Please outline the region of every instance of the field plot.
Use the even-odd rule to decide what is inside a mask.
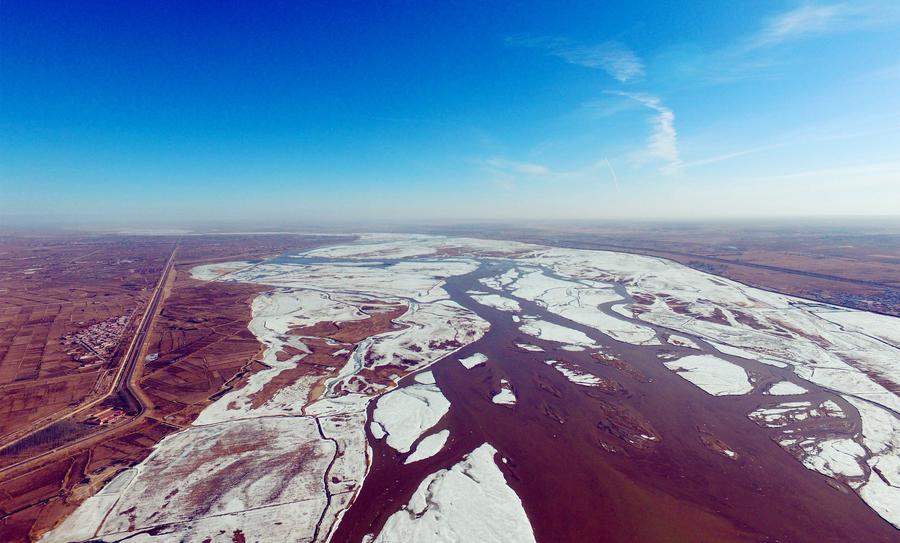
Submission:
[[[263,368],[252,361],[262,346],[247,328],[251,315],[249,303],[262,289],[249,285],[210,283],[195,280],[177,264],[165,288],[165,299],[145,343],[133,387],[146,405],[142,414],[136,417],[119,408],[115,397],[77,416],[57,423],[8,447],[2,459],[9,465],[47,452],[46,458],[29,464],[25,470],[11,468],[0,472],[0,539],[13,541],[37,539],[122,470],[143,460],[163,437],[190,423],[219,392],[242,384],[242,377]],[[61,271],[45,278],[33,287],[35,294],[17,287],[17,297],[0,297],[9,327],[3,330],[11,338],[28,336],[38,320],[21,321],[22,308],[37,304],[39,294],[54,297],[50,309],[60,308],[42,356],[42,374],[32,381],[15,381],[2,385],[15,401],[3,404],[12,437],[56,413],[64,415],[108,389],[121,358],[122,345],[106,360],[77,361],[66,350],[76,350],[65,338],[99,324],[114,322],[122,315],[137,309],[148,299],[177,238],[104,236],[96,239],[41,239],[15,245],[10,254],[24,253],[25,265],[37,267],[32,261],[59,264]],[[197,237],[181,242],[187,263],[196,258],[222,259],[225,255],[256,258],[272,255],[289,248],[311,247],[326,241],[297,236]],[[12,263],[3,258],[6,286],[19,279]],[[94,330],[100,346],[117,327],[104,325]],[[131,340],[134,322],[122,333],[121,344]],[[80,281],[64,288],[52,286],[62,280]],[[12,367],[10,355],[7,348],[2,369]],[[153,266],[137,264],[153,256],[159,263]],[[82,305],[93,317],[79,316]],[[81,259],[72,247],[90,255]],[[60,325],[77,318],[73,326]],[[35,282],[37,272],[26,274]]]
[[[171,251],[174,240],[112,236],[8,239],[0,241],[0,386],[5,400],[0,408],[0,444],[9,442],[44,418],[78,405],[102,390],[102,382],[113,370],[133,314],[142,308]],[[105,323],[122,323],[114,327]]]

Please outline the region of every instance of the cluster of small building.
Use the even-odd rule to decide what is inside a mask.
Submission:
[[[101,426],[108,426],[116,423],[123,419],[126,415],[125,411],[119,408],[108,407],[92,415],[84,422],[87,424]]]
[[[119,317],[109,319],[92,325],[62,338],[63,344],[70,348],[66,352],[75,359],[85,364],[107,361],[116,349],[128,324],[129,318],[127,314]]]

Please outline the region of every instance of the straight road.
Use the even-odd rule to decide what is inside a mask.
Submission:
[[[147,401],[137,385],[134,373],[139,364],[141,354],[152,329],[152,324],[162,302],[166,283],[174,266],[178,244],[177,242],[167,261],[159,280],[156,285],[135,333],[124,354],[115,376],[107,392],[101,396],[71,411],[66,412],[6,445],[11,445],[39,432],[58,422],[65,420],[87,411],[115,396],[125,403],[128,414],[139,418],[147,410]],[[10,465],[0,468],[0,474],[34,463],[110,431],[119,429],[119,426],[111,426],[35,456]]]

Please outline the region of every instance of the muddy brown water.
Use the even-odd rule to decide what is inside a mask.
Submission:
[[[430,367],[442,392],[451,403],[450,412],[426,435],[446,428],[451,432],[447,444],[436,456],[404,466],[404,457],[366,431],[373,450],[372,467],[356,499],[334,533],[332,541],[359,542],[367,534],[378,534],[388,517],[405,506],[423,479],[436,471],[450,468],[483,442],[491,443],[506,460],[496,459],[508,482],[522,501],[538,542],[729,541],[790,542],[898,542],[900,533],[869,508],[848,486],[809,470],[773,441],[781,431],[758,426],[746,417],[752,410],[801,397],[762,395],[766,384],[788,379],[810,389],[801,399],[816,402],[832,399],[846,411],[842,432],[849,434],[860,429],[859,414],[838,395],[800,380],[789,370],[719,353],[696,335],[673,332],[693,339],[702,350],[743,366],[756,377],[755,391],[743,396],[711,396],[665,367],[660,353],[698,354],[697,350],[672,346],[634,346],[553,314],[534,303],[518,299],[523,312],[585,333],[625,366],[605,365],[586,352],[566,352],[556,344],[522,334],[510,314],[476,303],[465,291],[487,289],[476,280],[501,273],[511,265],[503,261],[486,261],[474,273],[449,279],[445,288],[454,300],[491,323],[485,337]],[[549,359],[562,360],[621,386],[607,392],[574,384],[544,361]],[[509,379],[518,401],[513,407],[491,403],[501,378]],[[467,371],[457,360],[477,352],[487,355],[490,361]],[[704,443],[704,435],[738,453],[733,460]],[[514,346],[515,341],[541,346],[546,352],[525,352]],[[655,441],[637,439],[639,447],[628,441],[641,433],[656,436]],[[609,310],[615,302],[601,306],[601,310],[621,320],[630,320]],[[635,320],[661,334],[670,331]],[[401,387],[413,383],[412,375],[400,382]],[[629,299],[621,284],[616,289]]]

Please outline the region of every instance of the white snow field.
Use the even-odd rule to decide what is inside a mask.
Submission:
[[[503,474],[494,461],[496,451],[490,444],[484,443],[447,471],[441,470],[425,478],[404,508],[390,516],[379,534],[367,541],[378,543],[400,543],[433,541],[458,542],[500,543],[512,542],[526,543],[535,541],[532,529],[519,498],[507,484]]]
[[[593,328],[621,341],[636,344],[659,344],[655,333],[652,329],[608,315],[597,308],[602,304],[622,300],[610,284],[584,280],[574,281],[566,281],[548,276],[539,269],[527,269],[519,277],[507,287],[513,296],[534,302],[551,312],[583,325]]]

